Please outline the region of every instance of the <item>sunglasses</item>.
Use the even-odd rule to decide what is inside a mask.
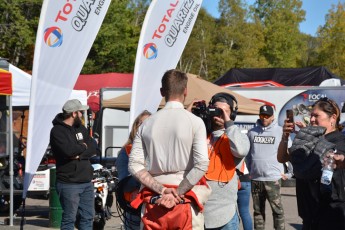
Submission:
[[[271,117],[270,115],[262,114],[259,115],[260,119],[267,119]]]
[[[332,100],[327,97],[322,97],[324,98],[321,98],[317,101],[316,101],[312,107],[313,107],[319,102],[326,102],[332,106],[335,110],[337,114],[337,117],[340,113],[340,111],[338,106],[336,102]]]
[[[324,98],[321,98],[317,101],[321,101],[326,102],[332,105],[333,106],[337,106],[335,102],[327,97],[322,97]]]

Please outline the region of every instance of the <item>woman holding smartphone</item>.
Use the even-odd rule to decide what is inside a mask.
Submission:
[[[296,178],[296,191],[298,210],[299,215],[303,220],[303,230],[326,229],[345,229],[345,193],[344,189],[345,181],[345,169],[335,169],[332,180],[331,189],[323,189],[323,185],[320,183],[321,171],[321,164],[319,164],[317,169],[312,171],[319,173],[308,179],[302,178],[295,174]],[[335,144],[337,150],[337,154],[345,154],[345,136],[339,131],[344,127],[339,126],[340,116],[340,111],[338,106],[333,100],[326,98],[322,98],[315,103],[312,107],[310,122],[311,126],[325,127],[325,132],[323,136],[319,138],[319,141],[326,141]],[[291,156],[292,152],[289,152],[287,141],[290,133],[294,131],[294,123],[289,122],[289,118],[284,121],[282,142],[279,145],[277,158],[279,162],[284,163],[291,160]],[[308,165],[307,161],[312,158],[306,157],[303,164]],[[315,145],[311,148],[315,150]]]

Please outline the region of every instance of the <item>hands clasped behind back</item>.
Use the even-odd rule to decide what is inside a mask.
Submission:
[[[158,205],[160,205],[169,209],[179,204],[183,201],[183,196],[180,197],[177,192],[175,188],[167,188],[167,190],[166,188],[161,196],[162,197],[158,199],[156,203]]]

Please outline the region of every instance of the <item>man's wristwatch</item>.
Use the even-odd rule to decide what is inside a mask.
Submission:
[[[152,196],[150,199],[150,203],[149,201],[150,204],[155,204],[157,200],[161,198],[161,195],[154,195],[156,196]]]

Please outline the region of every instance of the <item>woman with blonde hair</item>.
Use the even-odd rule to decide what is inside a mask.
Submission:
[[[117,201],[123,210],[122,219],[124,223],[125,229],[134,230],[139,229],[140,219],[140,210],[137,211],[131,208],[130,203],[136,196],[138,192],[140,187],[140,183],[132,176],[130,174],[128,170],[128,163],[129,155],[131,151],[133,141],[138,130],[140,126],[144,121],[147,118],[152,114],[149,111],[145,110],[137,116],[133,123],[132,128],[127,141],[119,152],[116,162],[116,167],[118,174],[119,183],[116,190],[116,196],[119,201]]]
[[[315,102],[312,108],[309,127],[305,127],[300,129],[295,138],[290,149],[287,144],[290,133],[294,131],[294,123],[289,123],[286,118],[283,128],[283,136],[278,149],[278,161],[282,163],[289,161],[292,163],[296,180],[296,191],[298,210],[299,215],[303,220],[303,230],[326,229],[345,229],[345,170],[337,168],[334,172],[330,186],[320,183],[322,166],[321,162],[329,149],[336,149],[338,154],[345,155],[345,136],[340,132],[343,128],[340,124],[340,110],[336,102],[328,98],[322,98]]]

